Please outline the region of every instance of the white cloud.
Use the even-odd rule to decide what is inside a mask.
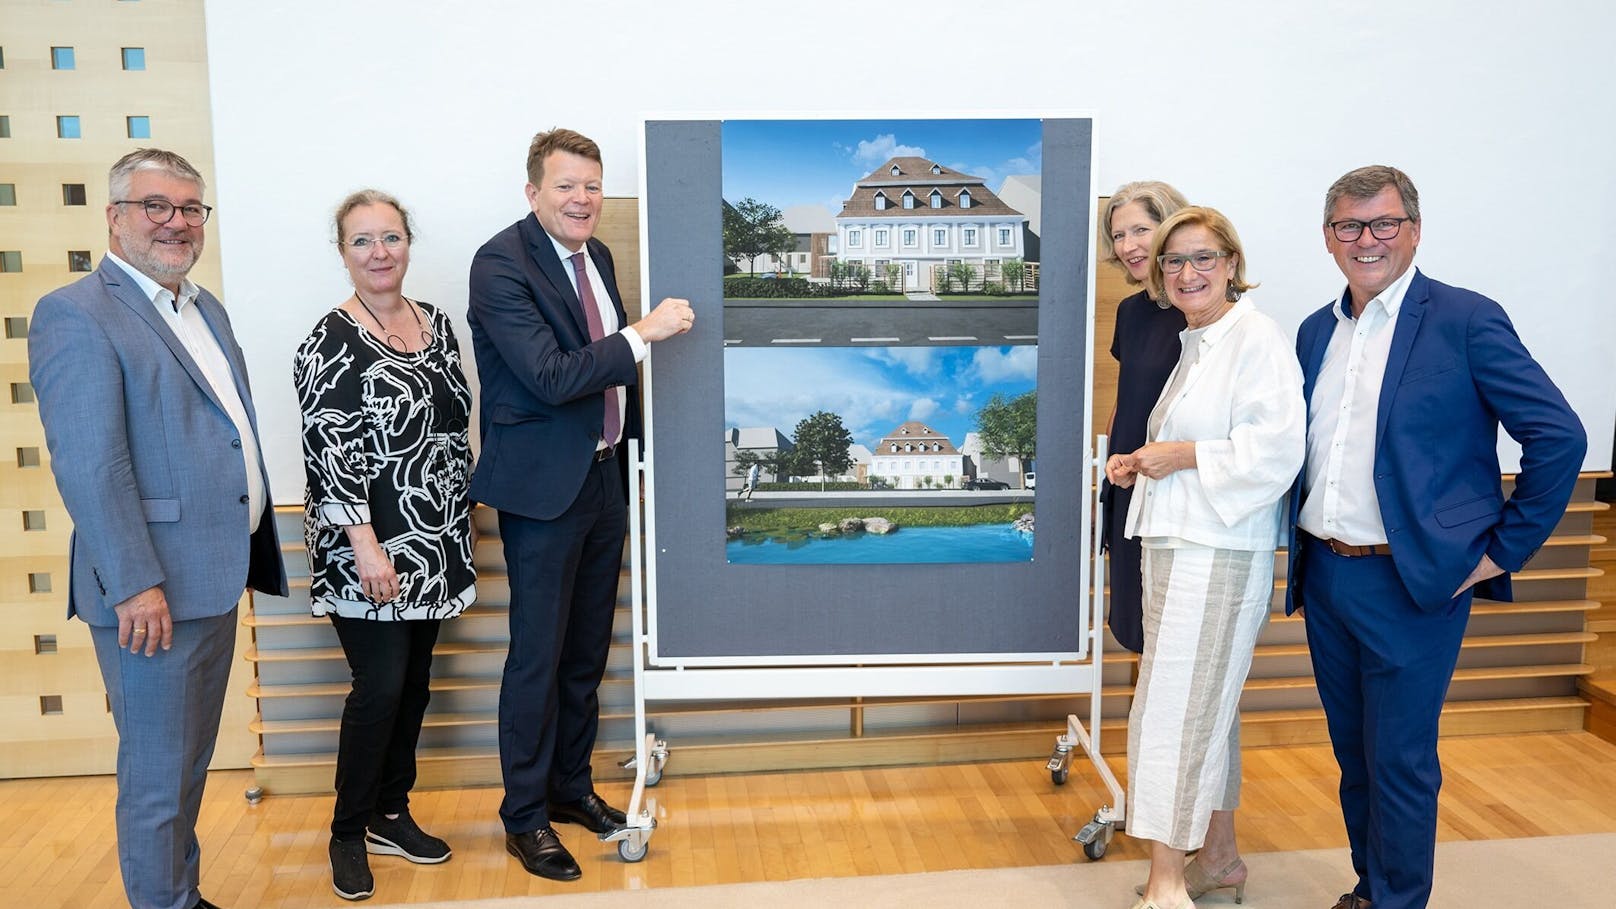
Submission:
[[[1037,371],[1037,347],[1029,345],[1004,348],[981,348],[973,355],[972,371],[981,382],[988,384],[1017,380],[1030,381],[1035,380]]]
[[[918,147],[898,144],[894,134],[880,134],[869,140],[860,140],[853,151],[852,158],[855,163],[867,166],[875,166],[886,162],[889,158],[903,156],[925,157],[925,149]]]
[[[868,349],[867,356],[872,360],[885,365],[901,367],[912,376],[921,377],[937,376],[941,363],[942,348],[930,347],[885,347]]]
[[[911,420],[924,421],[939,410],[939,403],[931,398],[921,398],[914,401],[910,407],[907,419]]]
[[[741,426],[770,426],[790,437],[798,421],[821,409],[838,414],[857,441],[878,438],[901,422],[915,395],[886,386],[879,374],[857,368],[858,358],[848,351],[738,348],[725,351],[725,424]]]
[[[971,395],[967,394],[963,394],[958,397],[953,405],[953,411],[958,414],[966,414],[972,412],[975,406]]]

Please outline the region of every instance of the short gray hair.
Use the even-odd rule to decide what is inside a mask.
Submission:
[[[127,154],[118,160],[109,171],[109,201],[123,199],[128,195],[134,173],[144,170],[157,170],[176,178],[196,183],[200,195],[205,192],[206,184],[199,171],[179,154],[166,150],[150,148],[141,148]]]
[[[1189,204],[1180,192],[1164,181],[1131,181],[1119,187],[1111,196],[1101,218],[1101,244],[1103,260],[1120,267],[1121,263],[1111,238],[1111,223],[1114,213],[1122,207],[1135,202],[1141,203],[1152,220],[1159,224]],[[1136,283],[1131,274],[1125,271],[1125,279],[1131,284]]]
[[[1389,186],[1396,187],[1407,216],[1416,223],[1420,222],[1419,199],[1418,192],[1408,175],[1397,168],[1385,165],[1371,165],[1352,170],[1335,181],[1327,192],[1324,208],[1324,222],[1328,223],[1337,204],[1345,197],[1359,200],[1372,198]]]

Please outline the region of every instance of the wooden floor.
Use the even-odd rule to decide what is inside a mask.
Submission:
[[[1102,790],[1084,764],[1074,765],[1068,785],[1056,788],[1040,763],[1026,762],[689,777],[676,776],[677,749],[668,774],[655,791],[659,826],[643,863],[627,864],[577,826],[558,828],[584,869],[582,881],[560,885],[529,876],[504,851],[496,788],[417,792],[412,810],[425,827],[449,840],[456,855],[444,865],[417,867],[391,857],[372,857],[378,904],[435,900],[1074,862],[1085,860],[1070,837],[1103,801]],[[1439,836],[1443,841],[1616,831],[1616,747],[1587,733],[1451,738],[1441,744],[1445,776]],[[0,906],[37,908],[123,906],[115,851],[110,777],[0,781]],[[331,892],[326,852],[330,797],[271,797],[252,807],[241,798],[251,774],[236,770],[213,775],[199,827],[203,853],[202,891],[210,900],[235,909],[348,905]],[[1325,746],[1250,748],[1245,753],[1245,795],[1238,822],[1242,848],[1254,852],[1342,846],[1333,759]],[[1145,857],[1139,846],[1119,834],[1106,860]],[[602,786],[609,801],[626,803],[625,786]]]

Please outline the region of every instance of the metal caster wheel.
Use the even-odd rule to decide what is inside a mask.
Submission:
[[[1102,838],[1097,840],[1083,844],[1083,850],[1088,859],[1093,860],[1099,860],[1107,853],[1108,844]]]
[[[260,803],[264,794],[262,788],[255,785],[247,788],[244,793],[244,796],[249,805],[256,805]]]
[[[658,785],[662,778],[662,768],[659,761],[653,765],[654,769],[648,770],[645,780],[645,787],[654,787]]]
[[[618,853],[623,860],[630,863],[636,863],[642,861],[648,853],[648,842],[638,842],[631,838],[623,840],[618,843]]]
[[[1051,770],[1051,777],[1053,784],[1058,786],[1067,784],[1069,777],[1069,770],[1065,768],[1057,770]]]

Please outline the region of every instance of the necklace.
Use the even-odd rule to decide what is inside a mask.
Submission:
[[[354,296],[365,310],[373,319],[384,334],[384,343],[390,348],[401,353],[409,353],[408,346],[402,337],[397,334],[391,332],[359,293],[355,289]],[[409,308],[420,331],[423,344],[429,346],[432,342],[432,333],[426,329],[415,305],[407,298],[401,297]]]

